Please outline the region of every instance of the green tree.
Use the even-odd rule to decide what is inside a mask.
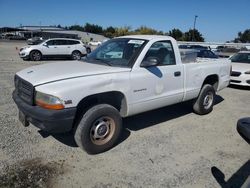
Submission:
[[[246,29],[242,34],[242,32],[238,32],[238,37],[234,39],[234,42],[249,43],[250,43],[250,29]]]
[[[104,31],[104,35],[109,38],[113,38],[115,35],[116,29],[114,27],[111,26],[107,27]]]
[[[186,41],[193,41],[200,42],[204,42],[204,39],[202,35],[199,31],[195,29],[196,30],[191,29],[190,30],[184,33],[183,40]]]
[[[102,34],[103,33],[103,29],[102,26],[101,26],[94,24],[86,23],[84,27],[84,31],[86,32],[98,34]]]
[[[173,29],[170,31],[169,31],[168,35],[176,39],[177,40],[181,41],[182,39],[183,41],[183,35],[184,35],[182,31],[178,29],[175,28]]]
[[[128,35],[131,34],[131,27],[127,26],[123,26],[125,27],[116,28],[115,31],[114,37],[115,35],[115,37]]]
[[[73,26],[69,26],[69,30],[75,30],[80,31],[84,31],[84,28],[82,26],[78,25],[71,25]]]
[[[145,26],[142,26],[140,27],[134,31],[135,34],[139,34],[152,35],[163,34],[163,32],[160,32],[156,30]]]

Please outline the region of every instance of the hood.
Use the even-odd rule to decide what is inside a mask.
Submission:
[[[23,50],[30,48],[30,46],[24,46],[20,48],[20,51]]]
[[[64,62],[49,63],[41,65],[33,66],[16,73],[18,76],[35,86],[38,85],[44,84],[50,82],[54,82],[60,80],[69,79],[77,77],[93,76],[94,75],[105,74],[123,72],[127,72],[131,70],[130,68],[113,67],[104,65],[100,65],[91,63],[87,63],[82,61],[62,61]]]
[[[234,62],[231,63],[232,67],[232,71],[243,72],[250,71],[250,64],[248,63],[232,63]]]

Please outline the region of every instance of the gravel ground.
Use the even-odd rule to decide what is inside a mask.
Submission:
[[[55,135],[47,135],[43,133],[39,133],[37,128],[30,126],[26,128],[21,125],[17,118],[18,111],[11,97],[12,92],[14,88],[13,81],[14,74],[21,69],[38,64],[48,63],[52,61],[42,61],[38,63],[29,61],[23,61],[18,57],[16,48],[20,48],[24,44],[20,42],[6,42],[0,41],[0,170],[0,187],[82,187],[87,188],[132,187],[208,187],[239,187],[250,174],[250,153],[249,146],[236,132],[236,123],[239,118],[250,116],[250,90],[245,88],[227,88],[220,92],[213,112],[205,116],[199,116],[193,113],[189,103],[180,104],[141,114],[124,119],[125,130],[122,139],[118,145],[109,151],[98,155],[88,155],[75,145],[71,134]]]

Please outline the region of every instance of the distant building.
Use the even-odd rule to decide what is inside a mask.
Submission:
[[[1,34],[4,35],[9,34],[15,35],[26,38],[26,39],[34,37],[43,37],[44,39],[55,38],[68,38],[79,39],[83,41],[83,42],[96,41],[101,41],[101,42],[107,38],[101,35],[90,33],[72,30],[66,30],[63,28],[56,27],[50,26],[20,26],[22,27],[14,28],[6,27],[4,28],[0,28]]]

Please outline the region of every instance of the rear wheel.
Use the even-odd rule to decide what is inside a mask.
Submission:
[[[30,54],[30,59],[33,61],[40,61],[42,59],[42,55],[41,52],[37,51],[32,51]]]
[[[100,153],[106,151],[110,149],[115,145],[119,138],[122,128],[122,119],[118,111],[113,106],[106,104],[100,104],[95,106],[94,106],[87,111],[83,116],[78,125],[75,131],[74,137],[77,144],[80,147],[90,154],[95,154]]]
[[[73,51],[71,57],[73,60],[80,60],[81,58],[81,53],[78,51]]]
[[[91,49],[92,48],[88,47],[86,49],[87,54],[91,53]]]
[[[207,84],[202,87],[202,88],[199,95],[194,104],[193,107],[194,112],[200,115],[204,115],[210,113],[213,109],[214,102],[215,98],[215,91],[212,85]]]

